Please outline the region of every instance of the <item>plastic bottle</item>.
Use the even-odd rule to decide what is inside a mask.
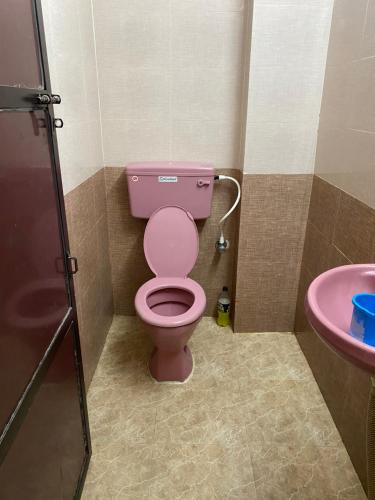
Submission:
[[[219,296],[217,306],[217,325],[224,327],[230,325],[230,303],[231,303],[228,291],[228,287],[224,286]]]

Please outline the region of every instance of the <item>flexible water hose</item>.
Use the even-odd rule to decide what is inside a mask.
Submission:
[[[226,219],[230,216],[237,206],[240,200],[241,196],[241,190],[239,182],[234,177],[223,175],[218,175],[216,178],[219,180],[229,180],[233,182],[236,186],[237,188],[237,195],[236,199],[234,203],[228,212],[221,218],[219,222],[220,234],[220,240],[219,240],[221,244],[224,244],[225,240],[223,232],[223,225]]]

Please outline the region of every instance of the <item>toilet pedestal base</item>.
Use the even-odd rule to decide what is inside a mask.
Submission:
[[[191,373],[193,368],[193,358],[190,349],[185,345],[180,351],[165,351],[155,348],[150,358],[149,365],[150,373],[155,380],[159,382],[185,382]]]

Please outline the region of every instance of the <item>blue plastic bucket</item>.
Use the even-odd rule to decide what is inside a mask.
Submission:
[[[367,344],[375,347],[375,294],[364,293],[360,293],[353,296],[352,301],[354,307],[350,330],[350,335],[359,340]]]

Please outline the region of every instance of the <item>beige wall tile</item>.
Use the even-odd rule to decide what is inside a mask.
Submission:
[[[214,0],[207,3],[194,0],[187,2],[161,0],[141,2],[133,0],[96,0],[94,4],[95,29],[97,46],[99,81],[102,113],[104,159],[106,165],[125,165],[131,161],[154,160],[199,160],[210,161],[220,168],[226,167],[241,168],[238,162],[239,136],[239,119],[243,80],[243,47],[244,13],[248,8],[243,1]]]
[[[298,124],[291,122],[264,122],[252,121],[250,112],[250,119],[247,124],[246,133],[246,150],[244,164],[246,174],[307,174],[313,171],[316,142],[316,138],[312,132],[311,123]],[[314,130],[318,127],[314,125]]]
[[[259,123],[286,123],[300,124],[305,123],[316,123],[321,98],[322,86],[322,74],[321,67],[319,72],[313,68],[307,69],[307,62],[303,64],[292,64],[287,58],[288,54],[285,54],[287,60],[276,63],[272,62],[253,61],[258,66],[252,69],[256,72],[250,83],[250,118]]]
[[[168,122],[155,120],[129,120],[125,118],[120,120],[103,120],[103,140],[104,158],[107,165],[125,166],[127,163],[135,161],[149,161],[166,160],[169,156],[170,147],[169,128]]]
[[[335,0],[334,5],[332,22],[330,40],[329,51],[327,60],[327,64],[332,65],[338,65],[349,62],[360,57],[361,39],[365,20],[367,0],[357,0],[354,2],[351,0]]]
[[[353,62],[351,66],[351,91],[348,114],[348,119],[347,124],[348,128],[364,131],[375,132],[375,117],[372,111],[375,106],[375,99],[373,90],[375,85],[375,59],[370,57]]]
[[[254,174],[299,173],[313,173],[317,131],[332,8],[333,1],[320,2],[283,2],[255,0],[254,5],[251,40],[251,50],[244,169],[248,173]]]
[[[348,111],[350,106],[351,94],[351,79],[352,63],[337,65],[326,65],[324,85],[320,115],[320,133],[322,126],[330,128],[342,128],[348,123]]]
[[[130,69],[140,67],[156,69],[165,66],[168,59],[169,48],[168,35],[169,18],[166,14],[169,7],[169,0],[148,0],[140,2],[136,0],[95,0],[93,4],[100,80],[107,75],[115,75],[117,70],[123,66]],[[103,90],[101,87],[101,95],[104,96]]]
[[[309,6],[309,7],[314,6],[319,6],[324,7],[328,6],[326,0],[255,0],[257,1],[259,5],[270,5],[274,4],[282,6]]]
[[[101,86],[101,95],[102,117],[104,121],[103,128],[105,134],[106,130],[106,120],[141,120],[162,121],[168,119],[170,75],[168,71],[162,67],[129,67],[123,62],[117,66],[115,78],[110,67],[107,71],[103,71],[100,82]],[[127,151],[123,150],[122,154],[125,155]]]
[[[170,93],[171,105],[171,118],[174,120],[207,120],[220,122],[229,121],[232,125],[236,123],[237,117],[240,110],[241,84],[237,74],[229,70],[223,76],[223,69],[219,67],[211,68],[207,68],[203,71],[198,71],[194,67],[188,67],[182,71],[180,68],[174,68],[171,75],[171,89]],[[214,87],[212,82],[216,82]]]
[[[219,0],[210,3],[193,0],[182,2],[178,0],[171,0],[171,25],[170,29],[171,57],[175,69],[184,72],[185,68],[191,68],[200,69],[202,74],[208,69],[220,68],[225,71],[230,71],[238,77],[241,71],[242,55],[243,15],[246,1],[232,3],[230,8],[227,1]],[[211,80],[211,87],[215,81]]]
[[[205,5],[207,12],[212,12],[212,11],[220,13],[221,12],[242,12],[245,7],[247,0],[206,0]]]
[[[252,46],[251,60],[257,65],[265,66],[274,64],[278,67],[285,65],[289,67],[306,67],[312,62],[314,71],[318,68],[322,69],[321,52],[322,48],[326,51],[327,38],[329,34],[330,20],[330,9],[332,9],[332,2],[327,1],[324,5],[314,5],[309,2],[301,2],[293,7],[277,2],[260,3],[256,0],[254,1],[253,21]],[[275,41],[277,41],[278,50],[275,50]]]
[[[353,2],[349,0],[336,0],[333,13],[331,34],[327,59],[327,68],[323,96],[316,157],[315,173],[375,209],[375,178],[374,174],[375,134],[375,122],[372,110],[375,104],[373,94],[375,79],[375,64],[372,55],[372,21],[375,10],[374,1],[360,0]]]
[[[368,0],[365,22],[362,41],[360,57],[370,57],[375,55],[375,34],[374,30],[375,22],[375,0]]]
[[[319,132],[315,171],[317,175],[362,201],[371,207],[375,209],[375,181],[374,170],[375,166],[374,162],[375,152],[375,134],[348,129],[330,128],[321,125]]]
[[[225,121],[215,121],[203,119],[197,120],[189,120],[180,119],[172,121],[171,144],[171,157],[176,161],[184,161],[188,159],[191,161],[202,161],[211,163],[217,168],[222,169],[229,165],[239,167],[237,142],[239,137],[240,123],[238,122],[235,127],[231,122]]]
[[[64,193],[68,193],[103,167],[103,156],[101,135],[100,112],[98,93],[97,66],[91,0],[68,0],[62,3],[54,0],[43,0],[42,4],[46,37],[47,50],[52,88],[53,92],[60,94],[63,102],[54,108],[56,115],[64,120],[64,128],[56,130],[58,142],[60,162]]]

